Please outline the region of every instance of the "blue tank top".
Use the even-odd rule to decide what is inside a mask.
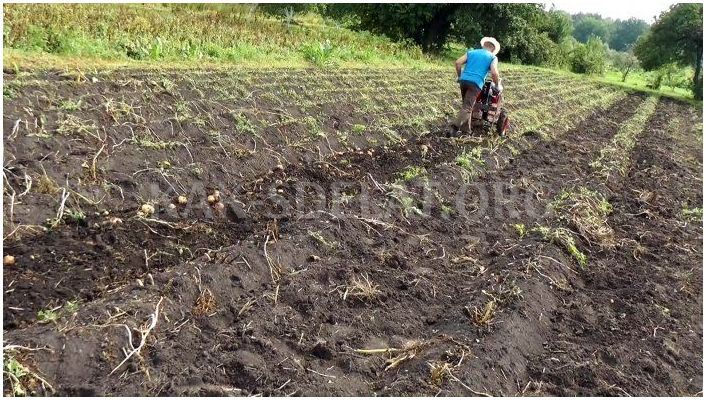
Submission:
[[[467,51],[467,60],[459,80],[469,81],[481,88],[483,87],[486,77],[492,63],[497,58],[491,52],[482,48]]]

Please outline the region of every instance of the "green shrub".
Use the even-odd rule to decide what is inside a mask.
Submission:
[[[587,74],[602,74],[605,72],[606,60],[606,50],[601,40],[597,37],[593,37],[585,44],[577,44],[573,50],[570,59],[571,72]]]
[[[515,61],[520,61],[524,64],[550,66],[557,66],[561,64],[563,59],[560,46],[549,38],[547,32],[538,33],[534,30],[530,30],[524,35],[518,37],[514,47],[513,57],[515,58]]]

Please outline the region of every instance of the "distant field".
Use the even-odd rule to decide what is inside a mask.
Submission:
[[[616,71],[607,71],[604,77],[598,78],[608,83],[616,84],[628,88],[636,90],[649,91],[651,90],[646,88],[649,82],[644,73],[637,72],[629,74],[625,82],[622,82],[622,76],[620,72]],[[664,85],[660,91],[652,90],[651,92],[655,94],[660,94],[672,97],[683,98],[691,98],[692,94],[690,90],[677,87],[671,87]]]

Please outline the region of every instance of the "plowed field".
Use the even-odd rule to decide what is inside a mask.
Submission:
[[[31,394],[88,395],[394,395],[461,396],[484,395],[695,395],[703,389],[702,350],[702,110],[670,100],[631,93],[533,69],[515,69],[503,74],[511,126],[509,136],[445,137],[444,125],[460,105],[458,90],[449,71],[311,70],[153,71],[125,70],[94,74],[39,73],[4,76],[4,254],[15,257],[3,269],[5,369],[11,361],[30,371],[17,383],[5,380],[6,393],[18,383]]]

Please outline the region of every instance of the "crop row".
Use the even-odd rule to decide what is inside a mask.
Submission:
[[[455,90],[456,85],[451,74],[440,71],[416,76],[412,74],[390,73],[390,75],[368,76],[364,74],[348,76],[331,73],[323,75],[315,70],[311,74],[300,76],[288,76],[284,73],[271,78],[267,77],[268,71],[250,75],[244,75],[242,79],[237,76],[220,75],[209,79],[200,79],[194,74],[182,74],[173,78],[168,75],[129,77],[122,79],[116,76],[108,91],[118,98],[126,90],[132,88],[134,93],[124,93],[125,96],[132,97],[136,94],[151,92],[162,92],[178,96],[180,92],[183,97],[204,97],[206,93],[212,93],[224,100],[235,100],[239,98],[256,96],[263,93],[287,94],[300,96],[310,99],[316,99],[328,92],[348,90],[358,90],[371,93],[385,88],[396,93],[422,93],[436,89]],[[96,85],[105,91],[106,82],[87,80],[79,83],[72,81],[51,81],[55,92],[80,92],[82,86],[84,92],[91,91],[91,86]],[[5,95],[20,92],[23,86],[50,82],[20,78],[8,80]],[[542,85],[540,81],[528,81],[526,85],[522,80],[512,81],[509,86],[519,91],[533,89]],[[64,90],[63,84],[72,86],[72,90]]]
[[[231,74],[219,73],[204,79],[198,73],[166,74],[151,73],[134,76],[127,76],[122,80],[120,76],[100,78],[96,82],[84,76],[80,83],[73,80],[51,81],[53,87],[59,92],[64,92],[63,84],[75,87],[68,92],[74,92],[76,86],[86,86],[88,91],[93,84],[103,88],[106,82],[112,82],[110,93],[120,93],[122,88],[130,88],[144,90],[150,87],[173,94],[188,88],[194,91],[214,91],[222,94],[223,99],[230,99],[235,96],[240,96],[260,90],[264,92],[297,92],[307,94],[314,94],[323,89],[333,90],[349,88],[367,88],[374,90],[381,88],[398,89],[402,87],[424,91],[437,87],[453,88],[455,84],[452,73],[444,71],[425,71],[417,74],[395,70],[387,70],[383,73],[351,73],[347,74],[314,70],[299,72],[265,70],[256,72],[246,71],[239,71]],[[50,81],[20,78],[7,79],[6,93],[20,91],[24,85],[45,85]],[[515,82],[511,74],[506,77],[514,87],[524,86],[524,78],[520,77]],[[531,89],[541,81],[529,80],[527,85]]]
[[[267,91],[259,88],[247,94],[248,89],[232,90],[227,87],[215,88],[211,91],[198,89],[196,99],[191,101],[191,105],[195,101],[201,101],[205,102],[215,100],[228,101],[230,106],[257,108],[269,104],[275,107],[293,107],[303,113],[308,114],[314,113],[316,108],[321,108],[328,105],[347,103],[358,103],[364,106],[364,110],[370,112],[380,111],[380,107],[387,107],[391,105],[404,105],[412,99],[425,98],[427,105],[439,101],[434,97],[444,97],[457,98],[455,85],[447,85],[440,91],[438,86],[411,85],[382,89],[378,86],[372,85],[368,87],[353,89],[338,88],[307,91],[295,91],[291,89],[281,88],[277,91]],[[99,103],[100,99],[127,104],[123,107],[152,109],[158,113],[159,109],[170,111],[175,106],[174,101],[167,98],[155,103],[145,90],[137,100],[128,96],[116,96],[110,99],[102,95],[94,95],[93,104]],[[80,95],[73,98],[54,99],[53,103],[57,106],[64,104],[71,108],[81,109],[81,102],[91,102],[91,99]],[[525,88],[518,86],[510,89],[525,94],[524,98],[534,98],[531,88]],[[194,98],[190,96],[181,96],[177,93],[172,93],[175,98]],[[572,90],[576,89],[575,85],[566,87]],[[207,97],[205,92],[216,93]],[[183,109],[185,101],[176,100],[182,104]],[[134,104],[138,102],[144,103],[144,105]],[[512,96],[507,102],[512,103]]]
[[[452,83],[447,90],[428,91],[428,86],[420,88],[414,85],[386,90],[372,87],[354,90],[337,88],[321,90],[306,94],[304,99],[296,96],[288,97],[281,94],[293,94],[285,89],[278,94],[257,89],[259,95],[254,95],[249,98],[240,97],[240,103],[236,102],[236,96],[228,97],[234,102],[218,107],[224,110],[233,110],[232,106],[247,105],[238,109],[260,109],[263,103],[270,103],[276,107],[292,107],[303,114],[317,114],[317,109],[330,105],[342,104],[351,105],[358,110],[369,113],[380,113],[386,109],[392,112],[417,112],[417,108],[407,108],[408,105],[436,108],[441,104],[443,108],[449,108],[450,102],[458,102],[454,86]],[[120,108],[123,115],[136,114],[143,119],[151,112],[155,115],[174,114],[177,119],[201,125],[200,120],[209,120],[214,106],[213,98],[206,101],[204,91],[201,91],[202,100],[180,101],[167,98],[160,102],[150,101],[150,97],[144,92],[142,98],[129,100],[125,97],[108,98],[103,95],[94,95],[94,99],[84,95],[73,98],[54,99],[53,103],[68,114],[83,107],[82,103],[93,103],[93,107]],[[247,120],[246,124],[257,128],[257,121]]]
[[[559,222],[569,226],[556,228],[542,227],[536,228],[543,236],[545,240],[561,245],[577,262],[582,268],[587,265],[588,258],[579,248],[575,235],[578,235],[590,244],[605,248],[615,245],[615,237],[613,229],[608,223],[608,215],[614,210],[602,190],[592,190],[584,186],[573,185],[564,188],[549,205],[554,211],[558,218]],[[589,163],[599,177],[604,178],[611,176],[622,177],[626,175],[632,149],[636,143],[636,138],[647,126],[648,121],[655,111],[659,101],[659,97],[651,96],[640,104],[632,117],[620,125],[617,132],[610,142],[601,149],[597,159]]]
[[[384,79],[391,83],[409,79],[421,82],[441,76],[453,76],[453,69],[420,70],[400,69],[353,69],[345,70],[331,69],[327,70],[315,69],[291,69],[261,70],[239,69],[220,72],[209,72],[189,71],[185,73],[181,72],[140,72],[140,77],[148,79],[169,79],[179,83],[187,82],[196,80],[206,82],[238,81],[249,84],[260,82],[270,82],[281,84],[293,80],[305,80],[310,79],[316,81],[330,79],[368,79],[379,80]],[[513,79],[534,79],[521,73],[514,72],[504,72],[502,76]],[[111,75],[105,77],[112,79],[121,80],[120,76]],[[541,76],[553,75],[550,73],[545,73]]]
[[[625,176],[630,160],[630,155],[636,143],[637,136],[645,129],[647,122],[656,109],[659,99],[658,97],[652,96],[643,101],[636,113],[631,119],[622,124],[619,130],[608,145],[601,149],[600,154],[591,164],[596,173],[606,179],[612,176],[618,175]]]
[[[563,131],[569,129],[571,124],[580,120],[584,117],[590,114],[593,110],[606,109],[614,101],[625,96],[624,92],[609,92],[597,90],[593,91],[581,91],[572,95],[564,97],[560,106],[550,99],[548,106],[542,107],[528,107],[522,108],[513,113],[513,118],[520,130],[526,132],[531,131],[536,132],[546,138],[552,135],[549,131]]]
[[[581,207],[588,211],[571,220],[583,235],[600,244],[609,243],[612,239],[612,231],[605,221],[610,206],[602,194],[582,187],[570,187],[563,190],[551,206],[556,207],[560,218],[567,218],[562,209]],[[522,131],[515,130],[511,135],[505,138],[489,138],[481,145],[459,151],[452,163],[447,164],[455,167],[466,182],[477,178],[490,172],[487,168],[493,155],[501,149],[508,149],[514,157],[531,150],[535,143],[527,141]],[[620,91],[603,91],[596,89],[571,98],[563,106],[573,111],[553,125],[546,121],[537,128],[545,132],[544,140],[553,141],[577,125],[592,113],[602,111],[621,104],[627,93]],[[576,237],[571,230],[562,227],[556,228],[538,225],[530,230],[541,235],[543,239],[560,245],[583,267],[587,262],[587,257],[578,246]],[[420,174],[435,174],[445,166],[441,165],[427,170],[410,167],[404,168],[399,174],[403,179],[412,178]],[[417,203],[412,193],[408,191],[399,195],[399,201],[407,214],[412,214]],[[541,104],[535,112],[545,112],[553,108],[553,104]],[[453,203],[453,199],[446,199],[439,197],[439,193],[435,193],[442,206]],[[522,125],[527,122],[518,117],[516,123]],[[525,234],[525,227],[517,225],[516,229],[522,228],[521,236]],[[497,168],[504,168],[499,163]]]
[[[517,156],[534,148],[534,142],[528,141],[526,135],[527,130],[535,130],[539,132],[544,140],[553,141],[579,123],[593,112],[605,110],[619,103],[627,94],[621,91],[604,91],[597,89],[582,91],[574,96],[568,97],[562,106],[572,111],[558,121],[547,118],[537,118],[556,109],[556,104],[551,100],[539,101],[535,107],[517,115],[513,114],[513,128],[507,137],[489,137],[482,143],[471,148],[464,148],[460,150],[452,163],[467,181],[483,174],[488,161],[492,159],[495,154],[504,148],[511,156]]]
[[[53,100],[56,110],[44,112],[49,114],[46,122],[23,120],[14,134],[32,134],[41,139],[68,135],[84,141],[100,142],[103,129],[107,129],[113,143],[149,151],[179,149],[188,144],[200,144],[202,150],[244,158],[263,147],[282,152],[316,151],[318,142],[329,146],[337,141],[345,147],[360,148],[361,142],[370,145],[402,142],[412,135],[425,134],[431,126],[440,124],[445,116],[452,115],[461,103],[454,83],[438,79],[447,86],[435,91],[407,86],[401,94],[393,89],[374,90],[375,81],[361,91],[345,87],[325,90],[318,101],[297,101],[285,95],[276,96],[264,91],[265,98],[256,95],[239,101],[220,101],[205,95],[212,92],[205,88],[203,98],[184,100],[175,89],[171,94],[160,90],[152,98],[147,90],[138,98],[118,97],[113,93],[94,94]],[[508,107],[512,109],[513,131],[519,135],[507,139],[506,146],[522,147],[516,143],[523,139],[521,133],[551,124],[551,119],[541,117],[550,114],[557,105],[555,99],[518,87],[509,90],[529,92],[529,97],[539,99],[524,109],[522,103],[508,99]],[[577,86],[565,86],[557,92],[567,102],[561,106],[576,109],[594,99],[601,99],[588,87],[582,84]],[[90,85],[76,84],[72,93],[80,93]],[[41,106],[32,102],[35,116]],[[336,115],[346,115],[345,119],[336,122]],[[433,87],[436,81],[420,86]],[[252,145],[254,140],[261,141],[263,145]],[[53,93],[44,91],[45,96],[50,97]],[[97,148],[90,155],[99,154]],[[491,146],[497,149],[498,141]]]

